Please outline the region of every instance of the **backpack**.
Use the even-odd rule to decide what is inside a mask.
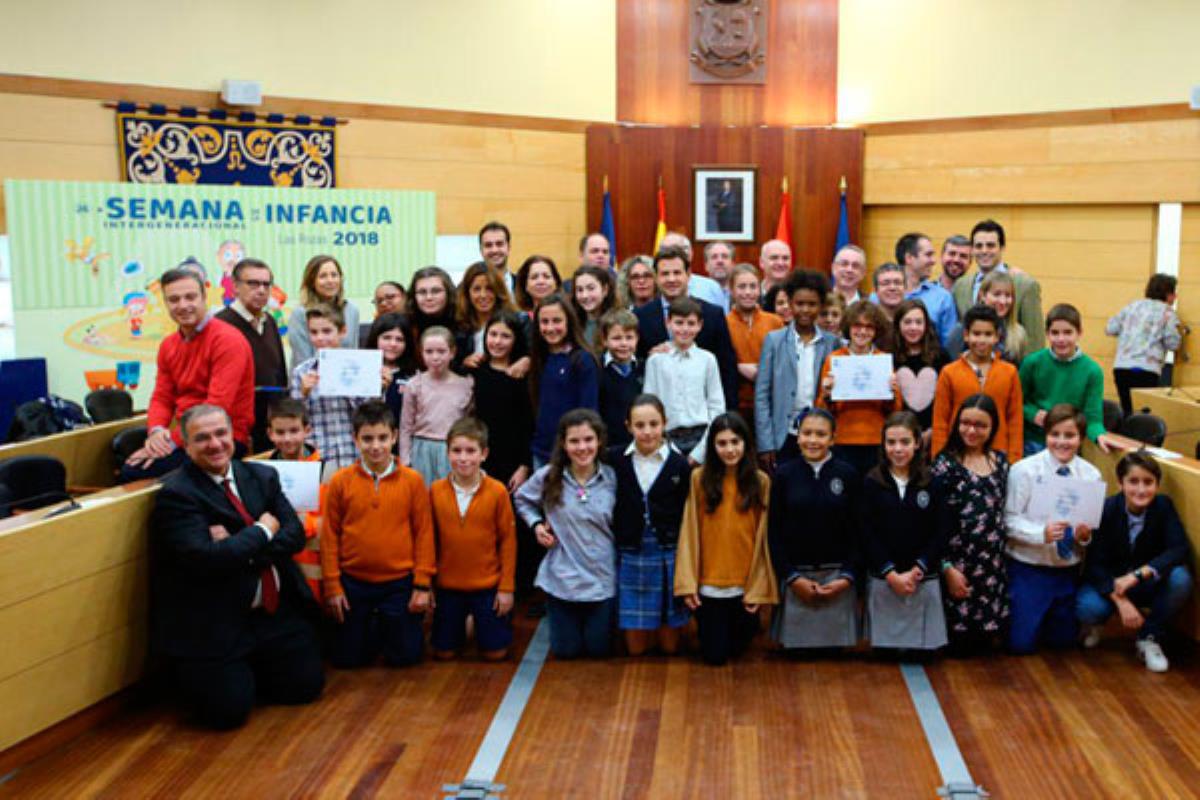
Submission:
[[[85,426],[90,423],[81,406],[75,402],[53,395],[49,395],[17,406],[8,434],[7,441],[11,443],[29,440]]]

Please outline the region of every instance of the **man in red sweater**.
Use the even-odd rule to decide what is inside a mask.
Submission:
[[[178,331],[164,338],[157,355],[157,379],[148,410],[148,436],[144,446],[128,458],[120,473],[122,482],[163,475],[182,465],[186,459],[177,422],[186,410],[198,404],[214,405],[224,409],[230,416],[239,457],[246,452],[254,416],[254,369],[252,352],[245,338],[233,327],[213,317],[206,308],[204,287],[201,278],[193,270],[171,269],[160,278],[162,295],[171,318],[178,326]]]

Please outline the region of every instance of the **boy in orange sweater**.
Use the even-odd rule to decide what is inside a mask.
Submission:
[[[335,667],[346,668],[370,664],[381,650],[386,664],[396,666],[418,663],[423,651],[422,617],[430,607],[432,577],[435,572],[435,546],[429,496],[419,473],[396,462],[392,452],[397,440],[397,418],[382,400],[371,400],[357,407],[352,418],[353,437],[360,456],[359,461],[338,471],[330,481],[325,498],[325,522],[321,535],[321,557],[326,607],[338,624],[330,658]]]
[[[320,452],[307,443],[313,432],[307,408],[302,401],[285,396],[278,399],[267,408],[267,436],[275,448],[267,456],[267,460],[321,462]],[[305,547],[293,556],[318,603],[323,601],[320,558],[320,522],[326,486],[321,486],[320,491],[319,509],[308,511],[303,518],[306,541]]]
[[[452,659],[464,644],[467,616],[473,616],[477,646],[484,660],[495,661],[506,658],[512,639],[511,619],[516,563],[515,515],[505,485],[483,473],[480,467],[488,455],[488,431],[483,422],[468,416],[451,425],[447,435],[448,459],[452,468],[448,477],[435,481],[430,489],[438,553],[436,599],[431,641],[436,658]]]
[[[992,449],[1006,453],[1010,466],[1023,457],[1023,401],[1022,388],[1016,367],[996,355],[995,348],[998,341],[1001,322],[995,310],[983,305],[975,305],[965,313],[962,325],[966,349],[960,358],[944,367],[939,376],[935,394],[932,423],[932,453],[935,458],[948,441],[951,425],[958,408],[967,397],[981,392],[990,396],[997,406],[999,421]]]

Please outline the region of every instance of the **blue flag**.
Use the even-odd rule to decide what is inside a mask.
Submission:
[[[840,198],[840,212],[838,225],[835,242],[834,255],[844,246],[850,243],[850,239],[847,202],[845,193],[843,192]]]
[[[600,233],[605,236],[610,245],[610,266],[616,266],[616,241],[614,217],[611,202],[610,193],[606,190],[603,197],[603,203],[602,218],[600,226]]]

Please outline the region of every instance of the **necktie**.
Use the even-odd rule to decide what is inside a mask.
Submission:
[[[623,364],[618,362],[611,362],[616,371],[624,378],[628,378],[632,371],[632,364],[628,363]]]
[[[1068,526],[1063,533],[1063,538],[1056,543],[1056,549],[1060,558],[1067,560],[1071,557],[1073,548],[1074,538],[1073,527]],[[1069,467],[1065,465],[1060,465],[1056,470],[1056,475],[1064,477],[1069,477],[1071,473]]]
[[[273,613],[277,610],[279,601],[279,589],[276,576],[271,566],[266,566],[259,577],[262,589],[262,604],[267,613]],[[247,526],[255,524],[255,520],[234,491],[230,480],[227,478],[222,481],[222,487],[226,497]]]

